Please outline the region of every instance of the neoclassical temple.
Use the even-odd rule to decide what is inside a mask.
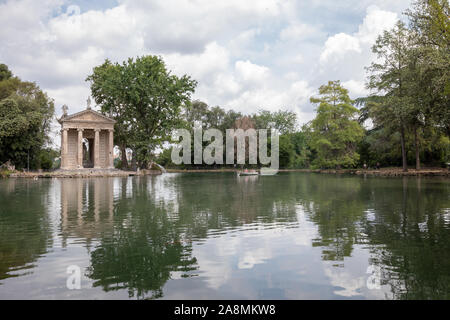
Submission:
[[[66,114],[68,110],[67,106],[63,106],[63,115],[58,121],[61,125],[61,170],[77,170],[85,168],[104,169],[114,169],[113,135],[115,120],[111,119],[104,115],[90,109],[90,100],[88,99],[87,109],[71,115]]]

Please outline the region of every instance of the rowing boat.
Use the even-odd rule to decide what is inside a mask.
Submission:
[[[239,177],[240,176],[254,176],[260,174],[256,171],[251,171],[247,172],[239,172],[237,173]]]

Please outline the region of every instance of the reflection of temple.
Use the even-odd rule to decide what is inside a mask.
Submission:
[[[93,239],[98,238],[100,232],[111,229],[114,211],[113,178],[94,178],[92,179],[61,179],[61,227],[63,242],[71,237],[82,238],[89,242]]]

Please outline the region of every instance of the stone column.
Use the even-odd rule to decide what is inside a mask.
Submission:
[[[83,167],[83,129],[78,129],[78,150],[77,155],[78,169],[84,168]]]
[[[67,160],[68,152],[68,129],[64,128],[61,131],[61,159],[60,168],[63,169],[67,169],[67,165],[68,158]]]
[[[109,160],[108,164],[108,168],[110,169],[114,169],[114,145],[113,134],[114,130],[110,129],[109,132],[109,145],[108,143],[109,151],[109,156],[108,160]]]
[[[100,168],[100,152],[99,154],[100,148],[100,129],[94,129],[95,133],[94,144],[94,168]]]

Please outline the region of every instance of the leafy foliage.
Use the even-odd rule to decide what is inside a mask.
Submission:
[[[42,149],[49,139],[50,124],[54,114],[54,102],[34,83],[21,81],[18,77],[14,77],[6,65],[0,65],[0,163],[11,160],[18,169],[27,167],[29,161],[30,169],[37,169],[40,165],[40,154]]]
[[[318,105],[316,118],[310,123],[311,133],[311,147],[317,151],[317,157],[314,161],[314,165],[321,168],[352,167],[356,165],[359,159],[359,154],[356,152],[357,146],[363,137],[364,132],[357,120],[358,110],[352,105],[353,101],[348,97],[348,90],[342,87],[339,81],[329,81],[327,85],[323,85],[319,89],[320,98],[312,97],[311,102]]]
[[[449,36],[450,30],[448,1],[436,0],[420,0],[415,2],[413,8],[406,12],[410,19],[409,27],[399,21],[393,30],[384,32],[377,40],[372,50],[377,54],[377,61],[371,64],[368,70],[370,74],[368,83],[368,87],[377,91],[377,96],[368,97],[359,101],[363,105],[362,112],[362,120],[372,119],[375,129],[370,133],[375,133],[380,139],[370,139],[377,144],[384,139],[388,144],[397,138],[397,142],[401,148],[402,167],[407,171],[407,162],[411,158],[409,145],[414,145],[414,156],[417,170],[424,156],[442,154],[439,161],[442,163],[449,160],[446,152],[434,152],[443,147],[446,143],[435,145],[432,141],[443,141],[447,140],[438,138],[444,136],[448,137],[450,133],[449,83],[450,73],[448,66],[450,62],[450,47]],[[379,135],[383,132],[391,133],[394,139],[389,141],[389,136]]]
[[[143,167],[151,160],[153,151],[163,142],[167,140],[172,130],[180,124],[180,116],[183,106],[189,104],[191,95],[194,91],[197,83],[186,75],[179,77],[168,71],[162,59],[156,56],[145,56],[134,59],[131,58],[121,64],[114,64],[107,60],[101,65],[94,68],[93,73],[86,78],[91,84],[92,95],[103,112],[111,116],[117,121],[116,128],[116,135],[117,143],[133,149],[137,158]]]

